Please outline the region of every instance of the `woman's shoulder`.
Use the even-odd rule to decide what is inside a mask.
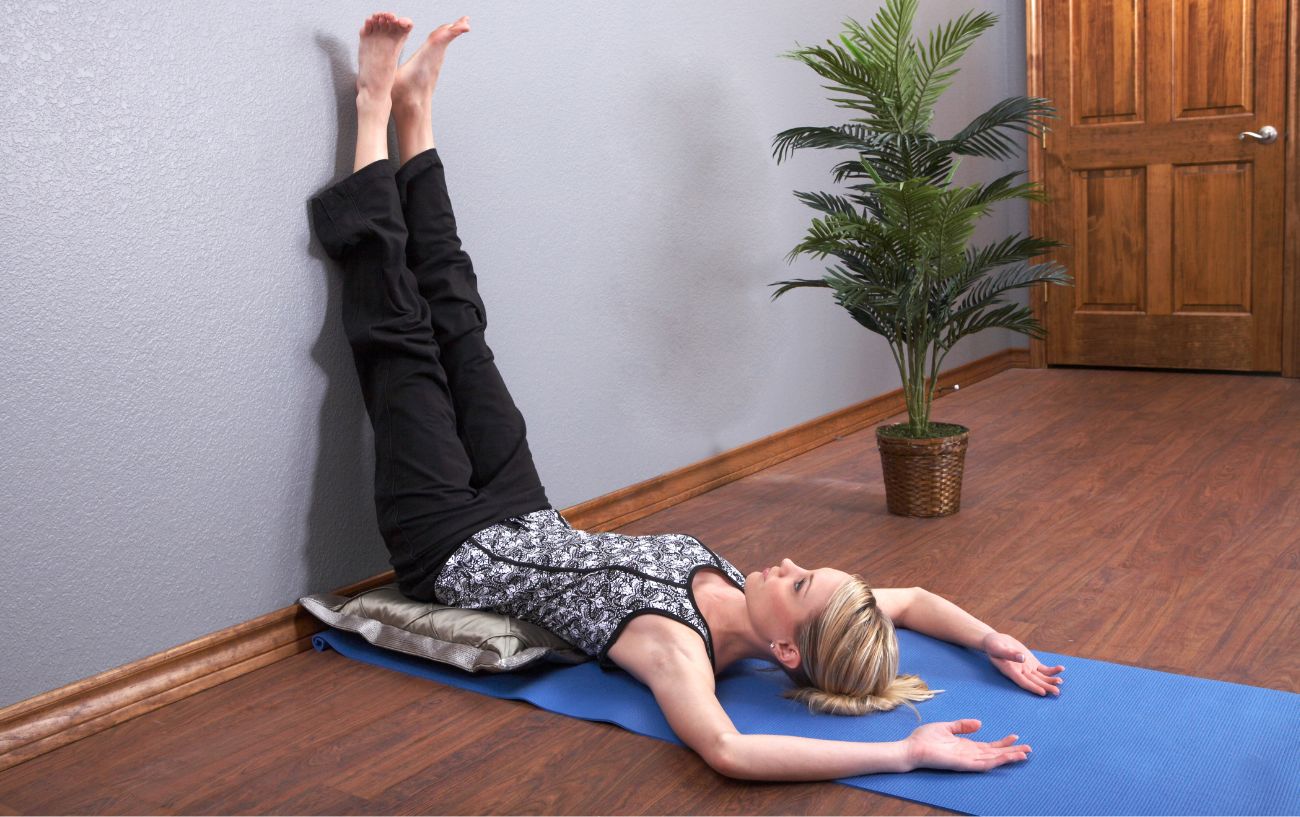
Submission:
[[[688,625],[666,616],[647,613],[630,619],[608,651],[608,658],[648,686],[652,686],[648,678],[667,660],[684,660],[702,665],[712,677],[712,666],[703,642],[698,633]]]

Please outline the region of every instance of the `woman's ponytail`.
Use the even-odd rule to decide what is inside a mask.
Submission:
[[[897,640],[892,621],[877,606],[871,589],[860,576],[854,575],[830,597],[822,613],[796,632],[796,642],[802,659],[799,668],[786,672],[797,686],[782,692],[783,696],[806,704],[811,711],[832,714],[859,715],[875,711],[889,711],[904,703],[916,711],[911,702],[927,700],[943,690],[931,690],[918,675],[897,675],[899,657]]]

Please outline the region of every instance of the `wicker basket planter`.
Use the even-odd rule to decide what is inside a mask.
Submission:
[[[876,437],[882,463],[888,511],[897,515],[915,517],[936,517],[954,514],[959,510],[961,486],[969,429],[961,425],[960,433],[948,436],[918,439],[884,435],[881,430],[907,424],[899,423],[888,426],[877,426]]]

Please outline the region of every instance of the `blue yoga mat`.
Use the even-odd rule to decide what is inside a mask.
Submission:
[[[966,737],[990,742],[1013,732],[1034,748],[1028,759],[983,772],[955,772],[922,769],[903,774],[876,774],[839,779],[846,785],[971,814],[1148,815],[1300,815],[1300,695],[1286,692],[1037,651],[1044,665],[1065,665],[1062,695],[1042,697],[1021,689],[995,669],[985,655],[900,628],[901,673],[918,673],[933,688],[947,691],[917,705],[925,722],[978,718],[982,729]],[[512,673],[478,674],[374,646],[352,633],[329,629],[312,637],[316,650],[333,648],[344,656],[499,698],[524,700],[549,711],[587,720],[613,723],[638,734],[678,743],[648,688],[622,671],[604,672],[593,662],[570,666],[542,665]],[[854,717],[810,714],[805,707],[778,695],[791,682],[780,672],[757,672],[766,662],[745,659],[717,678],[717,696],[739,731],[844,740],[890,741],[904,738],[920,724],[909,708]]]

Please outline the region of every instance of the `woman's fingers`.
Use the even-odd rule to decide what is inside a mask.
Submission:
[[[978,719],[961,719],[949,724],[952,732],[955,734],[965,734],[974,732],[979,730],[981,723]]]
[[[1014,677],[1018,684],[1027,690],[1040,695],[1046,695],[1046,690],[1045,686],[1039,683],[1031,676],[1027,674],[1018,674]]]
[[[1028,744],[1013,745],[1018,736],[1013,734],[995,742],[982,743],[961,739],[957,752],[957,768],[965,768],[969,770],[985,770],[1008,763],[1026,760],[1032,749]]]
[[[1061,691],[1059,687],[1064,680],[1058,677],[1044,675],[1040,673],[1034,675],[1034,681],[1038,684],[1042,686],[1045,691],[1049,691],[1055,695],[1059,695]]]
[[[1063,666],[1047,667],[1035,662],[1031,665],[1017,664],[1013,662],[1009,664],[997,664],[1001,670],[1021,687],[1040,696],[1044,696],[1048,694],[1059,695],[1060,691],[1059,686],[1064,680],[1056,676],[1065,668]]]
[[[1008,752],[988,753],[982,754],[974,759],[978,769],[986,769],[996,767],[1008,763],[1022,761],[1027,759],[1027,752],[1021,751],[1006,751]]]
[[[1056,695],[1061,694],[1058,685],[1064,680],[1057,677],[1044,675],[1039,672],[1032,672],[1019,676],[1025,681],[1021,685],[1027,689],[1041,695],[1045,695],[1049,692]]]
[[[1028,744],[1013,745],[1018,738],[1018,735],[1011,734],[1000,740],[976,745],[980,746],[987,752],[1006,753],[1027,752],[1031,750]]]

